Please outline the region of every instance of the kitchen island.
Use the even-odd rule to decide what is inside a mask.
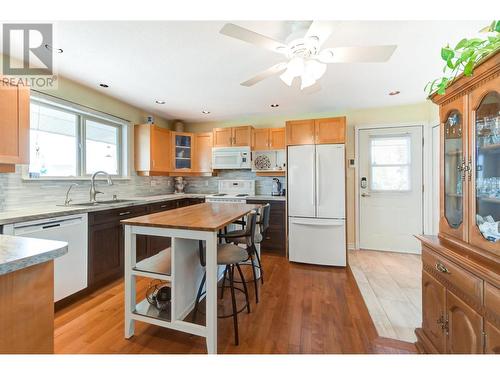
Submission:
[[[53,353],[54,334],[54,285],[53,260],[67,253],[67,243],[64,242],[0,235],[0,354],[48,354]]]
[[[209,354],[217,354],[217,282],[218,278],[217,255],[217,232],[253,210],[258,209],[261,205],[246,204],[203,203],[195,205],[128,219],[121,221],[125,228],[125,338],[134,336],[134,321],[140,321],[205,337]],[[171,302],[168,311],[159,310],[145,299],[137,304],[135,285],[137,276],[158,279],[170,284],[171,290]],[[193,308],[197,289],[204,271],[199,260],[199,240],[206,241],[206,326],[183,321]],[[136,263],[136,235],[164,236],[172,238],[171,250],[162,252],[154,257]]]

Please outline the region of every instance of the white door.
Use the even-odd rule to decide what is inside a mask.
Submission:
[[[303,218],[289,217],[289,257],[290,261],[312,264],[335,266],[346,266],[345,220],[335,219]]]
[[[329,218],[340,219],[345,218],[345,145],[316,145],[316,195],[317,209],[316,216],[319,218]]]
[[[417,126],[408,127],[369,129],[360,129],[359,134],[359,190],[359,248],[365,249],[415,253],[420,253],[420,245],[414,235],[423,233],[422,137],[422,126]]]
[[[316,213],[315,206],[316,206],[315,195],[315,145],[303,145],[301,146],[288,146],[288,184],[287,182],[289,205],[288,216],[305,217],[315,217]]]

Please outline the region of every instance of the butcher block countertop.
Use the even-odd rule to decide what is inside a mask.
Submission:
[[[216,231],[223,228],[251,211],[260,207],[259,204],[202,203],[195,205],[180,208],[123,220],[120,222],[127,225],[182,229],[188,230],[207,231]]]

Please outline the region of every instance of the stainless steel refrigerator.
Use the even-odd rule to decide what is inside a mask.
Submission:
[[[345,214],[345,145],[301,145],[288,147],[288,184],[288,237],[289,259],[295,262],[323,265],[340,266],[346,266],[346,237]]]

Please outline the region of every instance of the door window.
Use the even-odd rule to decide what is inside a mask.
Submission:
[[[371,180],[370,189],[373,191],[409,191],[411,188],[411,138],[408,136],[390,136],[388,137],[372,137],[370,141],[370,168]]]

